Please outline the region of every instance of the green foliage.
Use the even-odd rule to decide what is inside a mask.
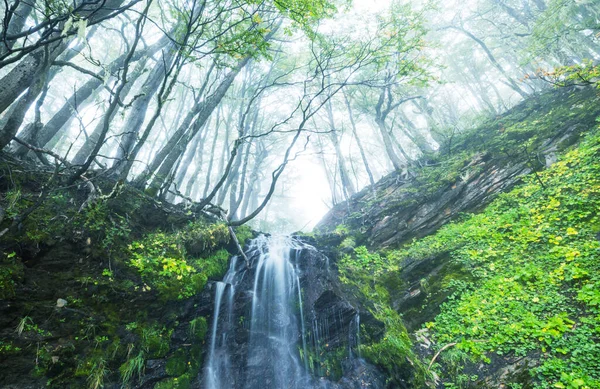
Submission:
[[[225,273],[230,253],[223,249],[214,251],[217,247],[229,241],[229,234],[226,226],[222,224],[205,225],[196,223],[192,223],[186,230],[172,234],[158,232],[147,235],[145,239],[129,244],[130,263],[139,273],[145,283],[145,290],[156,288],[164,299],[181,299],[190,297],[202,290],[209,278],[216,278]],[[193,252],[209,254],[204,259],[188,255],[188,249]]]
[[[124,385],[126,385],[135,377],[139,378],[144,374],[145,368],[145,357],[143,351],[140,351],[138,354],[131,358],[127,359],[127,361],[121,365],[119,370],[121,374],[121,378]]]
[[[415,376],[410,378],[416,386],[423,384],[425,375],[425,369],[412,350],[412,344],[405,327],[399,314],[390,307],[389,288],[397,287],[389,284],[396,282],[395,275],[399,269],[396,258],[392,256],[369,252],[363,245],[354,249],[354,255],[344,255],[338,264],[341,281],[355,289],[363,301],[370,306],[370,310],[374,317],[385,325],[385,332],[382,339],[371,340],[368,333],[361,335],[364,341],[360,348],[362,355],[374,363],[384,368],[392,381],[401,382],[409,379],[406,375],[408,371],[415,371]],[[411,366],[407,369],[407,364]]]
[[[489,362],[493,354],[517,357],[540,357],[539,365],[529,369],[537,388],[594,388],[600,386],[600,347],[597,340],[600,323],[600,263],[599,259],[600,243],[597,238],[600,228],[600,133],[596,127],[577,149],[567,150],[563,158],[548,170],[526,177],[522,186],[501,196],[480,214],[463,216],[462,220],[446,225],[435,234],[409,243],[400,249],[371,254],[363,247],[356,248],[353,255],[345,255],[339,262],[340,277],[343,282],[354,287],[371,308],[373,315],[385,324],[385,336],[380,340],[370,340],[364,333],[363,355],[390,371],[398,361],[411,357],[410,340],[403,330],[402,321],[390,307],[390,294],[396,287],[392,282],[404,262],[447,256],[461,272],[458,277],[440,277],[438,285],[452,293],[435,320],[427,325],[438,348],[456,343],[455,347],[442,352],[441,359],[445,374],[450,374],[446,387],[467,387],[479,377],[463,373],[464,360]],[[525,137],[535,128],[525,128],[516,122],[504,128],[505,140]],[[530,126],[552,126],[556,112],[537,114]],[[566,117],[584,115],[585,105],[572,110]],[[430,288],[428,280],[422,280],[422,289]]]
[[[166,367],[165,368],[168,375],[177,377],[184,374],[187,368],[188,363],[187,358],[187,353],[183,350],[177,350],[174,354],[167,359]]]
[[[159,325],[147,325],[138,329],[137,333],[140,334],[141,342],[141,348],[147,356],[148,359],[154,359],[164,357],[169,350],[169,342],[172,330],[168,330],[164,327],[160,327]]]
[[[183,376],[166,379],[159,382],[155,385],[154,389],[191,389],[191,380],[187,375],[183,375]]]
[[[111,212],[106,202],[101,202],[92,205],[85,210],[83,217],[83,225],[86,230],[93,238],[99,242],[101,247],[109,256],[115,248],[123,245],[128,239],[131,231],[128,223],[125,217],[113,212]]]
[[[208,330],[208,326],[207,321],[205,317],[200,316],[190,321],[190,325],[189,330],[191,335],[198,341],[202,341],[205,337]]]
[[[0,299],[7,299],[15,296],[15,290],[16,282],[23,277],[23,265],[14,252],[6,254],[2,253],[0,259]]]
[[[0,355],[5,356],[16,353],[20,353],[21,349],[20,347],[16,346],[11,342],[4,341],[0,340]]]
[[[330,344],[320,344],[316,350],[309,348],[307,351],[307,355],[305,355],[303,348],[299,347],[299,351],[301,359],[306,361],[312,374],[318,377],[327,377],[331,380],[339,380],[343,374],[342,361],[348,357],[348,348],[344,346],[336,348],[330,348]]]
[[[589,59],[577,64],[558,67],[551,71],[537,70],[536,76],[560,87],[565,87],[574,85],[583,86],[591,85],[597,87],[595,88],[600,89],[600,65],[595,64],[593,60]]]
[[[356,245],[356,240],[351,237],[347,237],[341,242],[338,248],[343,251],[347,250],[351,250],[355,249]]]
[[[340,225],[337,225],[334,232],[338,235],[341,236],[347,236],[350,232],[350,231],[349,227],[343,224],[338,224]]]
[[[252,238],[253,238],[254,234],[252,230],[249,226],[245,225],[238,227],[235,230],[236,235],[241,247],[244,247],[246,241]]]
[[[600,386],[600,348],[596,340],[600,326],[600,286],[598,254],[600,243],[596,238],[600,204],[600,135],[596,129],[577,149],[570,151],[550,169],[538,174],[545,187],[541,187],[536,177],[526,177],[524,185],[500,197],[481,214],[473,215],[461,222],[447,225],[434,235],[417,241],[395,254],[398,260],[409,257],[423,257],[449,250],[452,259],[470,269],[475,282],[457,289],[433,323],[428,324],[439,347],[457,341],[457,351],[475,360],[489,361],[489,354],[522,356],[541,355],[540,365],[530,370],[538,388],[592,388]]]
[[[30,316],[24,316],[19,322],[15,330],[19,337],[23,336],[42,337],[47,337],[52,335],[50,332],[41,328],[36,324],[35,324]]]
[[[97,353],[79,364],[75,373],[76,376],[81,376],[86,377],[87,384],[89,389],[98,389],[104,387],[104,381],[109,372],[105,358],[101,354]]]

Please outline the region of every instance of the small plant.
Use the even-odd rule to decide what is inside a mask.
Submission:
[[[104,381],[105,377],[108,373],[108,370],[106,366],[106,362],[103,358],[99,357],[94,359],[91,363],[91,368],[90,373],[87,379],[89,389],[98,389],[104,387]]]
[[[24,316],[19,322],[17,326],[15,331],[16,331],[19,337],[21,336],[24,331],[25,330],[29,328],[33,325],[33,320],[28,316]]]
[[[121,365],[120,370],[122,382],[125,385],[129,384],[135,376],[139,380],[145,372],[145,359],[144,352],[140,351],[135,357],[129,358],[126,362]]]

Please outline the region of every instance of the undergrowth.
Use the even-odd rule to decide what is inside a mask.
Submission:
[[[466,387],[483,377],[465,374],[462,370],[467,363],[489,363],[496,355],[535,360],[529,369],[528,385],[540,389],[553,388],[590,389],[600,387],[600,216],[600,131],[597,127],[587,135],[579,147],[565,152],[561,159],[547,170],[525,178],[521,186],[501,196],[479,214],[467,215],[460,221],[446,225],[433,235],[412,242],[400,249],[379,253],[370,253],[363,247],[356,248],[354,255],[346,255],[339,263],[342,282],[356,287],[362,296],[373,303],[373,314],[386,324],[386,334],[382,342],[363,346],[366,356],[389,370],[388,364],[399,359],[411,357],[410,341],[395,311],[390,308],[389,293],[390,285],[405,261],[445,255],[470,273],[469,278],[453,280],[447,285],[453,292],[433,322],[426,324],[426,332],[441,353],[441,358],[432,366],[441,376],[446,387]],[[511,388],[524,388],[524,382],[507,382]],[[450,365],[460,365],[458,369],[449,369]],[[396,340],[390,336],[397,331]]]

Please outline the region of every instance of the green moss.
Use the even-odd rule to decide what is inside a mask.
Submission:
[[[169,350],[169,342],[172,330],[167,330],[163,327],[161,328],[157,325],[152,325],[150,326],[141,328],[141,343],[142,347],[146,352],[148,359],[155,359],[165,357]]]
[[[454,262],[470,273],[470,283],[447,275],[441,282],[453,288],[454,293],[434,321],[427,325],[438,348],[457,343],[452,353],[442,353],[442,360],[447,368],[455,359],[468,358],[475,361],[490,361],[492,354],[519,357],[539,355],[538,366],[528,369],[534,388],[590,388],[600,386],[600,369],[596,361],[600,358],[600,347],[596,341],[600,324],[600,262],[598,256],[600,244],[596,236],[600,207],[600,132],[596,127],[579,147],[566,153],[561,160],[548,170],[526,178],[522,186],[501,196],[481,213],[444,227],[434,235],[414,242],[395,254],[398,261],[408,257],[419,258],[448,252]],[[459,369],[446,379],[458,385],[463,372]]]
[[[191,389],[191,380],[189,376],[186,375],[178,377],[171,378],[158,382],[154,387],[154,389]]]
[[[355,238],[349,237],[343,240],[338,247],[339,250],[344,251],[351,250],[355,248],[356,247],[356,243],[354,239]]]
[[[308,363],[309,368],[314,376],[321,377],[326,377],[333,381],[337,381],[342,377],[343,371],[342,363],[348,356],[348,350],[346,346],[339,347],[331,350],[328,345],[319,345],[318,350],[309,350],[308,355],[304,355],[302,348],[300,351],[302,359],[306,358]]]
[[[235,230],[236,235],[239,242],[242,247],[244,247],[245,243],[250,239],[254,237],[254,233],[250,227],[245,225],[238,227]]]
[[[129,264],[138,271],[146,285],[152,289],[156,289],[165,300],[182,299],[190,297],[200,292],[204,287],[208,279],[220,278],[226,271],[229,254],[225,249],[215,250],[221,245],[225,244],[229,238],[227,227],[221,224],[206,225],[199,223],[192,223],[183,231],[171,234],[160,232],[149,234],[142,240],[133,242],[129,245],[130,260]],[[196,253],[206,253],[206,257],[198,257]]]
[[[370,342],[367,334],[362,335],[366,341],[360,346],[360,350],[363,356],[367,359],[383,368],[387,373],[390,381],[398,383],[405,382],[411,382],[414,387],[425,387],[425,368],[421,362],[412,351],[412,342],[404,325],[398,313],[387,307],[379,307],[373,311],[374,316],[385,324],[385,334],[381,340],[374,342]]]
[[[23,270],[23,265],[14,252],[6,254],[2,253],[0,255],[0,299],[8,299],[15,296],[15,291],[16,283],[20,281],[24,275]]]
[[[371,253],[364,247],[356,247],[353,255],[345,255],[338,263],[341,281],[351,287],[365,306],[369,307],[372,315],[384,324],[385,330],[382,338],[378,339],[371,338],[370,333],[362,331],[361,336],[363,340],[360,349],[364,357],[383,368],[392,383],[410,382],[415,387],[424,387],[425,377],[425,368],[413,352],[411,340],[399,314],[391,308],[390,291],[401,287],[401,282],[396,277],[399,267],[394,256]]]
[[[208,326],[207,321],[205,317],[200,316],[190,321],[190,325],[189,330],[191,335],[198,341],[202,341],[205,337],[208,330]]]
[[[186,371],[188,367],[188,364],[192,364],[189,360],[188,353],[184,350],[178,349],[174,354],[167,359],[166,368],[166,372],[171,376],[177,377],[183,375]]]

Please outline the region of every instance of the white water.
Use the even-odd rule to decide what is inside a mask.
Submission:
[[[257,389],[277,389],[282,388],[303,389],[311,386],[306,362],[301,363],[299,344],[303,349],[303,353],[307,356],[302,299],[296,261],[300,246],[291,238],[261,236],[251,242],[248,254],[252,260],[251,267],[255,269],[253,286],[251,291],[252,299],[250,314],[248,347],[245,366],[235,368],[231,362],[232,342],[228,337],[233,335],[236,326],[245,325],[245,317],[233,318],[235,293],[245,293],[250,291],[236,290],[246,272],[237,268],[237,260],[233,258],[223,282],[216,283],[214,315],[213,319],[209,352],[205,368],[204,386],[208,389],[229,389],[234,388]],[[227,305],[222,307],[223,294],[228,290]]]

